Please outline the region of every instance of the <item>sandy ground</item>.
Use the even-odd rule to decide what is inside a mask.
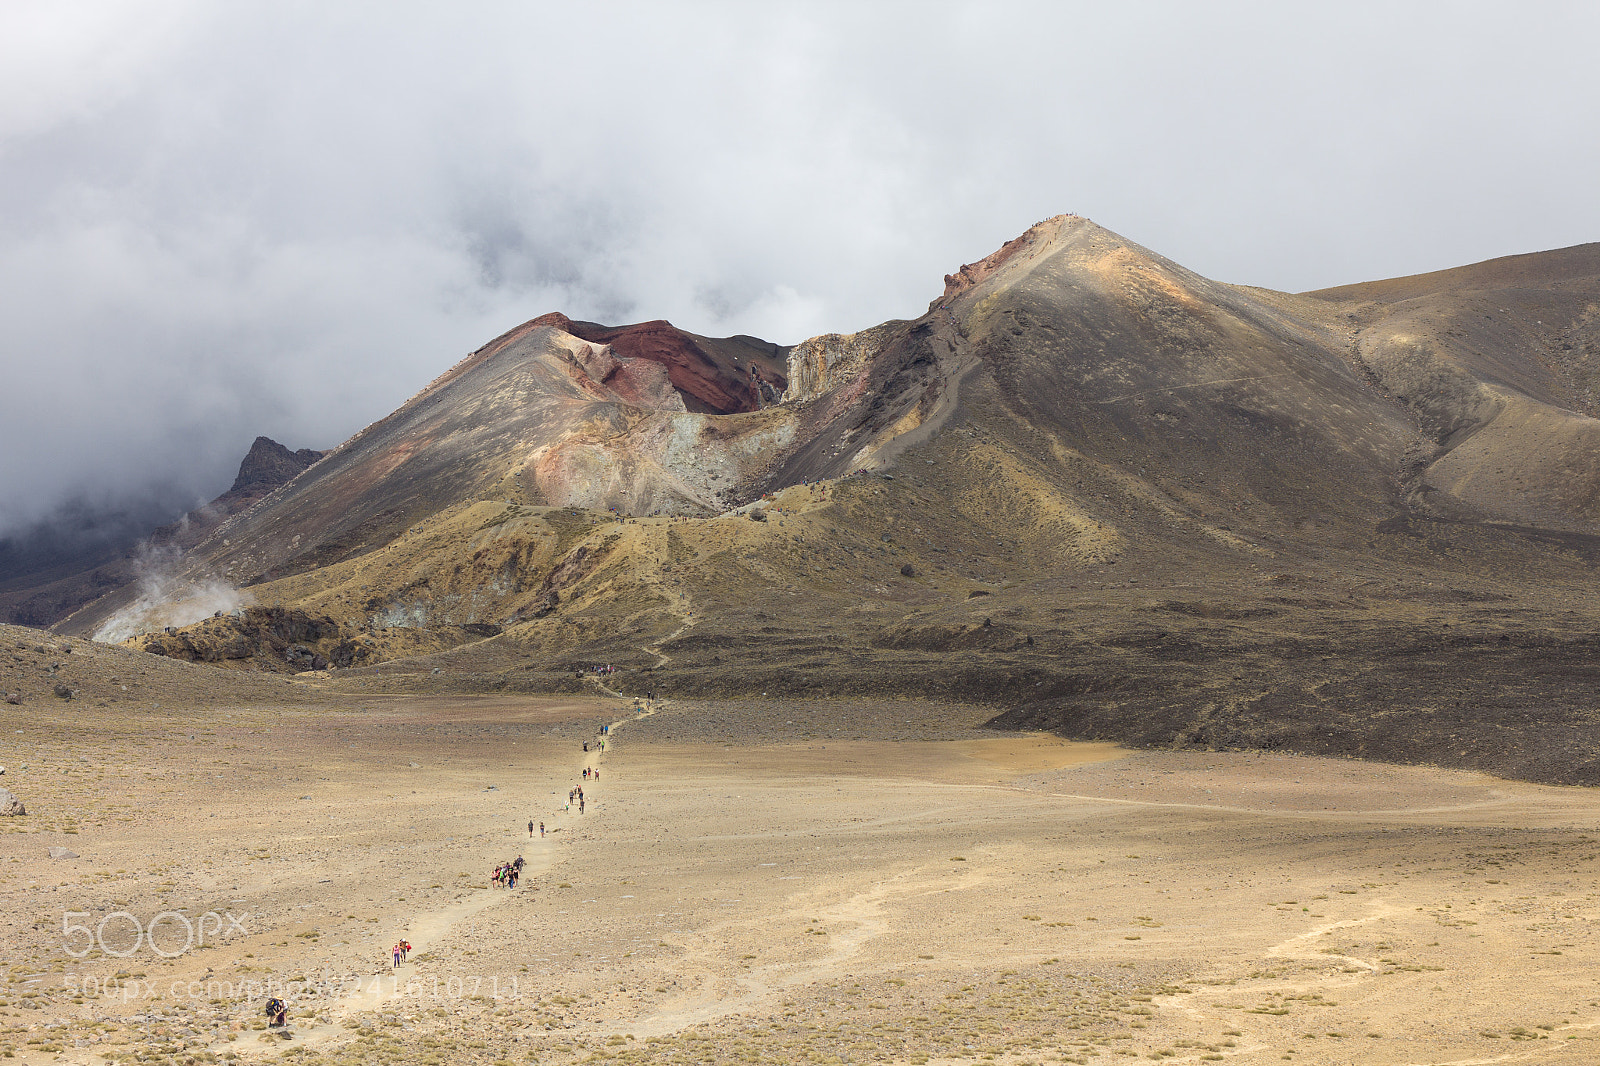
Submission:
[[[0,823],[0,908],[8,983],[0,994],[0,1051],[20,1062],[186,1061],[820,1063],[1211,1061],[1350,1063],[1594,1062],[1600,1059],[1600,979],[1594,965],[1600,795],[1453,772],[1263,754],[1147,753],[969,728],[944,709],[915,704],[636,704],[599,696],[584,699],[460,698],[162,709],[4,708],[4,785],[27,802],[30,814]],[[261,1000],[276,992],[292,1002],[288,1037],[262,1030]],[[529,865],[516,891],[487,887],[491,867],[522,854]],[[387,949],[404,936],[416,949],[395,973]],[[605,752],[581,750],[605,722],[616,723]],[[584,815],[562,809],[579,784],[589,800]],[[153,945],[134,936],[157,917]]]

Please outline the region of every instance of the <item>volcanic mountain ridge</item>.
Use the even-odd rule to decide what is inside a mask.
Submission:
[[[1600,424],[1593,416],[1600,351],[1600,245],[1521,256],[1429,275],[1296,295],[1215,283],[1076,216],[1058,216],[950,277],[921,317],[781,348],[748,338],[696,339],[660,322],[613,329],[547,314],[492,340],[401,407],[206,536],[183,557],[189,575],[242,585],[258,604],[325,619],[358,654],[321,684],[513,691],[570,687],[581,663],[614,662],[627,688],[679,694],[944,697],[991,703],[997,723],[1142,744],[1271,747],[1469,766],[1549,780],[1592,781],[1600,772],[1592,579],[1600,542]],[[128,603],[119,592],[75,614],[62,629],[92,633]],[[154,651],[208,659],[206,640],[180,632],[139,638]],[[390,644],[390,633],[450,630],[426,656]]]

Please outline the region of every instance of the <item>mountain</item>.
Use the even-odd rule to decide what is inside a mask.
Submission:
[[[257,436],[242,462],[234,482],[226,493],[214,500],[207,510],[213,512],[226,512],[225,517],[244,509],[268,493],[291,480],[320,459],[326,453],[306,448],[293,451],[266,436]]]
[[[135,587],[154,557],[176,556],[194,546],[220,521],[243,510],[317,461],[324,453],[305,448],[293,452],[268,437],[258,436],[243,460],[231,489],[202,507],[182,514],[175,522],[161,522],[159,502],[130,514],[105,515],[84,509],[70,511],[20,537],[0,541],[0,622],[40,627],[55,625],[87,604],[117,590]]]
[[[953,275],[922,317],[781,347],[751,338],[697,338],[662,322],[612,328],[547,314],[498,337],[303,473],[212,529],[182,557],[188,578],[238,585],[259,606],[317,618],[322,645],[339,685],[380,684],[369,664],[395,659],[424,683],[476,690],[559,689],[581,663],[619,663],[624,685],[680,694],[928,697],[986,704],[1000,724],[1143,744],[1279,748],[1466,766],[1546,780],[1591,782],[1600,776],[1593,565],[1600,556],[1600,442],[1594,417],[1600,246],[1592,245],[1298,296],[1213,282],[1080,217],[1051,218]],[[138,638],[161,653],[259,667],[239,626],[216,618],[192,631]],[[130,604],[123,590],[80,610],[62,628],[94,633]]]

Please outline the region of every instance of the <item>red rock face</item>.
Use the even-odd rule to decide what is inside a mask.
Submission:
[[[956,273],[945,276],[945,290],[942,298],[946,299],[959,294],[982,281],[1026,244],[1029,234],[1025,234],[1005,243],[1001,248],[975,263],[962,265]]]
[[[687,333],[662,320],[615,327],[573,320],[557,312],[534,318],[530,326],[553,326],[592,343],[609,345],[616,356],[624,360],[645,360],[665,366],[672,386],[683,396],[686,406],[693,411],[723,414],[756,410],[776,401],[786,386],[786,348],[747,337],[711,339]]]

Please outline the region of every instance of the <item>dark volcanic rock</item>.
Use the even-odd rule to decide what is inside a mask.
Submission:
[[[193,662],[214,663],[236,662],[267,670],[302,670],[326,668],[330,655],[345,639],[345,631],[334,619],[284,607],[247,607],[233,615],[214,617],[193,625],[138,637],[145,652]]]
[[[266,436],[258,436],[241,463],[235,482],[224,497],[249,495],[258,497],[287,482],[321,458],[326,453],[309,449],[293,451]]]

